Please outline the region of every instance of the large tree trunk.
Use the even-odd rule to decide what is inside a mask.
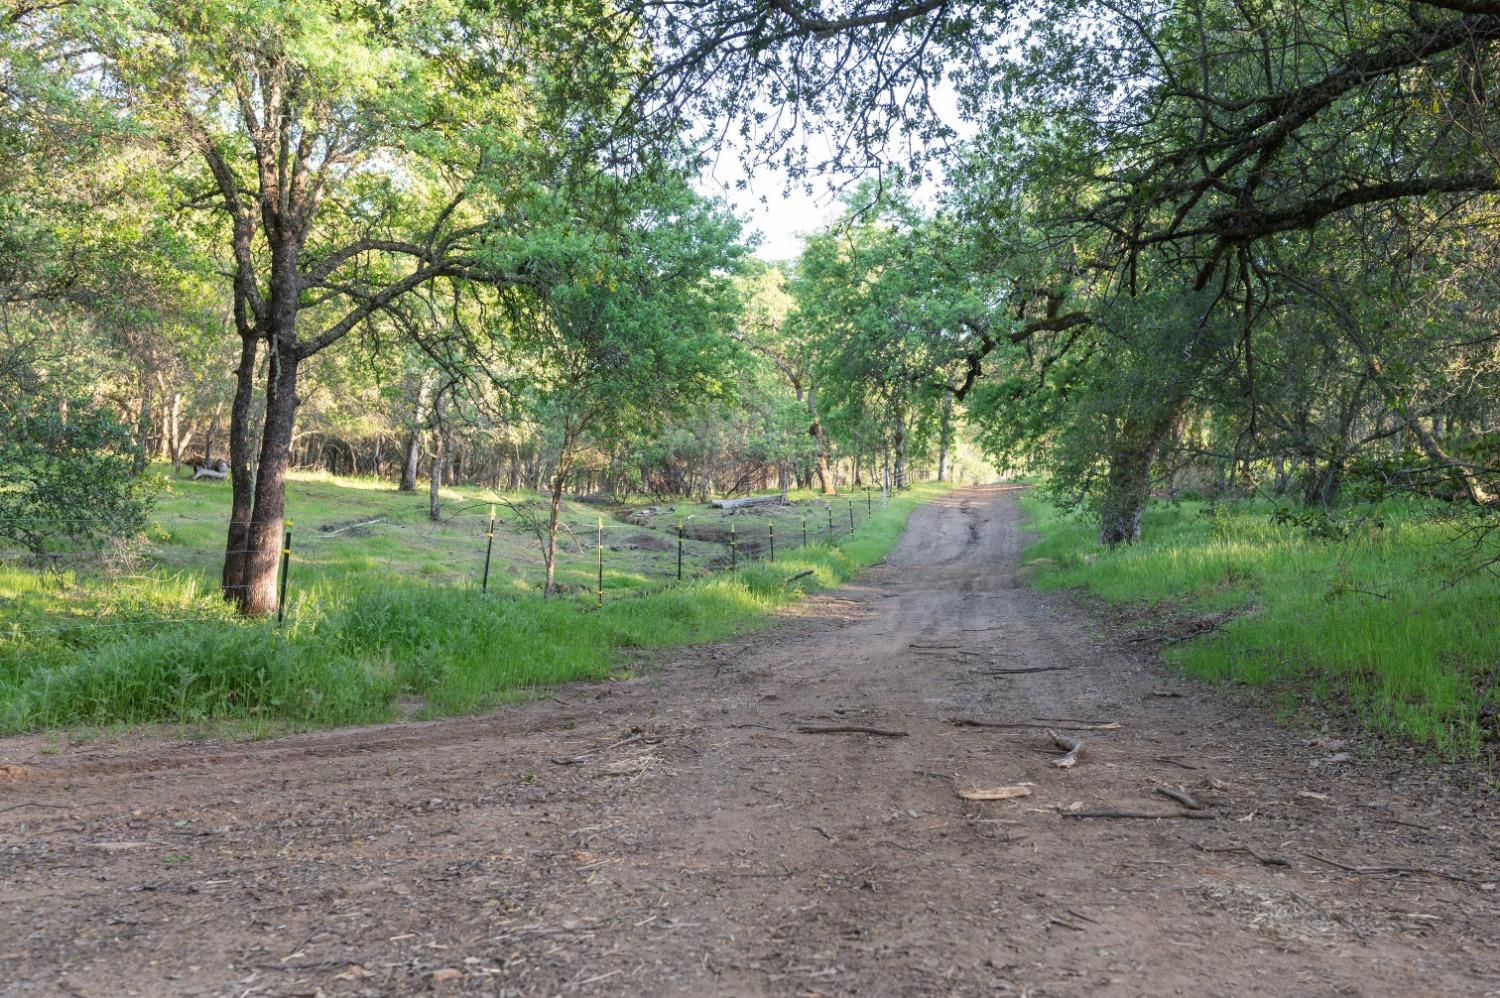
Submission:
[[[204,445],[204,464],[212,463],[214,456],[214,448],[216,444],[222,411],[222,402],[216,404],[206,434]]]
[[[401,476],[398,487],[398,491],[405,492],[415,492],[419,467],[420,451],[420,438],[417,430],[412,430],[408,434],[405,444]]]
[[[828,436],[821,422],[816,400],[816,388],[808,388],[805,402],[806,410],[811,420],[809,432],[817,444],[817,455],[816,468],[820,490],[825,495],[837,495],[837,488],[831,473]]]
[[[253,462],[252,417],[259,338],[252,334],[242,334],[240,362],[236,370],[236,388],[231,404],[229,432],[229,452],[231,495],[231,508],[221,585],[225,599],[239,603],[242,590],[255,483]]]
[[[1311,506],[1332,507],[1337,503],[1344,479],[1344,460],[1340,457],[1334,457],[1320,465],[1316,454],[1309,454],[1306,464],[1303,501],[1305,505]]]
[[[132,464],[133,473],[138,476],[146,472],[149,456],[149,445],[154,419],[154,389],[152,372],[148,369],[143,371],[141,382],[142,390],[142,400],[137,425],[137,444]]]
[[[939,456],[937,474],[937,481],[942,482],[947,480],[949,452],[953,437],[952,419],[953,399],[952,394],[947,394],[944,398],[941,415],[939,439]]]
[[[1150,497],[1150,475],[1152,466],[1161,446],[1169,435],[1175,420],[1175,411],[1168,411],[1149,418],[1128,417],[1121,429],[1110,454],[1106,490],[1098,505],[1100,521],[1099,539],[1102,544],[1112,547],[1122,543],[1133,543],[1140,539],[1142,515]]]
[[[266,410],[255,482],[253,514],[249,526],[240,609],[246,616],[262,616],[274,612],[278,606],[277,580],[285,517],[285,489],[298,400],[296,393],[299,360],[294,335],[273,336],[268,375]],[[294,329],[293,321],[288,321],[285,329]]]
[[[904,489],[908,487],[909,483],[907,479],[907,456],[906,452],[907,438],[907,429],[904,409],[898,409],[896,414],[893,437],[894,451],[894,465],[893,472],[896,489]]]
[[[181,425],[181,410],[183,398],[182,393],[173,391],[169,410],[168,427],[169,431],[168,446],[169,455],[173,465],[175,475],[180,474],[183,451],[192,434],[191,430],[184,434]]]
[[[560,511],[566,475],[561,461],[551,485],[548,526],[545,550],[545,575],[544,596],[551,596],[555,590],[555,582],[558,536],[560,525]]]
[[[429,517],[434,522],[441,520],[441,499],[440,492],[443,480],[446,455],[445,436],[442,421],[442,399],[440,393],[433,404],[432,454],[430,468]]]

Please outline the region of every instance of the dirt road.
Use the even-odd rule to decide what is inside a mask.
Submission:
[[[803,602],[767,631],[727,644],[675,652],[631,681],[565,688],[549,699],[483,718],[335,732],[247,744],[131,742],[48,750],[42,738],[0,741],[0,994],[389,994],[428,990],[505,994],[816,994],[1249,995],[1500,994],[1500,842],[1494,798],[1467,794],[1434,770],[1365,760],[1358,745],[1320,745],[1217,692],[1183,684],[1105,637],[1069,599],[1037,596],[1014,581],[1023,536],[1012,492],[969,488],[919,511],[889,560],[843,591]],[[955,727],[953,718],[1052,726],[1087,743],[1077,767],[1059,770],[1044,727]],[[1156,787],[1182,788],[1214,817],[1150,820],[1083,817],[1094,810],[1181,813]],[[989,803],[961,800],[956,790],[1027,784],[1031,796]],[[801,733],[800,726],[866,726],[909,734]],[[1332,865],[1436,870],[1359,872]]]

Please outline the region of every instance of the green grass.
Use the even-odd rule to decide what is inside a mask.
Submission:
[[[1192,676],[1265,690],[1292,715],[1312,706],[1349,712],[1368,729],[1426,746],[1444,757],[1472,756],[1483,750],[1485,732],[1480,710],[1500,701],[1500,579],[1485,573],[1450,586],[1458,551],[1453,527],[1414,511],[1390,509],[1343,541],[1321,539],[1294,525],[1276,523],[1263,503],[1209,508],[1200,503],[1153,507],[1146,514],[1141,544],[1108,552],[1096,545],[1094,523],[1060,512],[1035,494],[1023,500],[1040,537],[1026,552],[1041,587],[1080,587],[1108,601],[1164,616],[1232,611],[1237,614],[1207,636],[1166,645],[1162,657]]]
[[[422,500],[364,483],[314,477],[293,483],[289,504],[299,532],[387,517],[349,547],[295,546],[289,618],[284,625],[235,620],[212,587],[221,526],[211,521],[225,495],[179,485],[162,510],[147,564],[131,576],[45,575],[29,569],[0,568],[0,732],[166,722],[193,726],[228,722],[254,732],[480,711],[561,682],[605,678],[632,660],[639,649],[721,639],[769,620],[769,612],[807,590],[838,584],[882,557],[900,535],[911,510],[941,487],[919,486],[868,517],[861,509],[857,530],[798,550],[800,535],[779,541],[777,562],[743,561],[735,574],[707,570],[725,554],[717,543],[693,542],[687,580],[675,586],[675,546],[628,544],[644,534],[675,537],[675,515],[664,511],[661,528],[606,522],[606,601],[595,609],[593,530],[587,532],[588,549],[559,572],[572,588],[554,600],[540,598],[534,541],[517,527],[499,532],[491,593],[477,589],[486,507],[477,491],[455,490],[450,503],[476,505],[472,517],[434,526],[421,522]],[[599,510],[569,505],[568,515],[581,532],[599,521]],[[806,570],[812,573],[792,587],[785,580]],[[701,506],[680,515],[716,516]],[[736,517],[745,531],[761,521]]]

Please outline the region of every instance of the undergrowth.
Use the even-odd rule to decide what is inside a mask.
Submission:
[[[1040,537],[1026,552],[1042,588],[1079,587],[1110,601],[1165,616],[1216,612],[1228,619],[1205,635],[1163,647],[1163,658],[1192,676],[1265,690],[1292,713],[1311,705],[1348,712],[1370,730],[1407,739],[1447,757],[1475,756],[1494,735],[1492,712],[1500,701],[1500,578],[1482,572],[1455,582],[1456,529],[1417,510],[1390,508],[1364,519],[1344,537],[1319,536],[1294,523],[1279,522],[1266,503],[1209,506],[1196,502],[1155,506],[1146,512],[1142,542],[1108,552],[1097,544],[1094,523],[1060,511],[1034,494],[1022,500]]]
[[[73,726],[154,723],[251,722],[262,730],[388,721],[400,716],[435,716],[482,710],[552,684],[608,677],[633,650],[721,639],[765,621],[772,610],[809,590],[837,585],[882,557],[898,539],[912,510],[942,487],[919,486],[876,509],[854,532],[782,553],[777,561],[741,564],[738,571],[608,598],[601,609],[582,593],[549,600],[527,593],[483,594],[475,586],[431,585],[386,575],[320,580],[300,590],[284,623],[236,620],[197,576],[90,602],[88,617],[30,616],[0,620],[0,733]],[[14,599],[40,584],[32,573],[8,569],[0,585]]]

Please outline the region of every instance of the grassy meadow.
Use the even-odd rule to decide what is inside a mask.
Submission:
[[[1078,588],[1151,617],[1139,623],[1164,635],[1163,657],[1192,677],[1244,686],[1270,696],[1289,719],[1311,708],[1351,714],[1365,729],[1422,746],[1445,758],[1477,756],[1496,735],[1492,713],[1500,702],[1500,577],[1484,571],[1456,581],[1463,548],[1453,525],[1434,520],[1419,509],[1393,507],[1358,522],[1344,539],[1320,538],[1293,524],[1275,522],[1269,504],[1210,505],[1196,502],[1154,506],[1146,513],[1142,543],[1108,552],[1096,543],[1094,522],[1063,513],[1034,493],[1023,501],[1039,537],[1027,552],[1037,585]]]
[[[900,535],[909,513],[938,487],[920,486],[868,511],[856,502],[856,529],[849,531],[847,501],[839,499],[831,538],[824,503],[804,494],[790,507],[728,517],[697,504],[630,509],[568,503],[558,599],[542,600],[543,561],[528,515],[545,516],[543,498],[529,494],[506,496],[525,516],[501,503],[488,594],[480,590],[491,492],[468,488],[444,489],[444,520],[428,520],[426,493],[399,493],[383,482],[300,474],[289,486],[288,509],[294,528],[286,622],[234,620],[216,593],[229,491],[224,483],[170,481],[141,550],[106,571],[93,559],[41,569],[11,561],[0,566],[0,733],[68,727],[150,723],[193,725],[227,722],[254,732],[478,711],[569,680],[606,678],[626,665],[636,649],[721,639],[767,619],[767,613],[806,590],[835,585],[882,557]],[[596,608],[597,528],[603,522],[605,606]],[[677,522],[686,525],[684,583],[675,584]],[[734,525],[738,570],[729,573],[729,525]],[[770,564],[767,524],[777,529],[777,562]],[[809,545],[801,548],[803,515],[809,515]]]

